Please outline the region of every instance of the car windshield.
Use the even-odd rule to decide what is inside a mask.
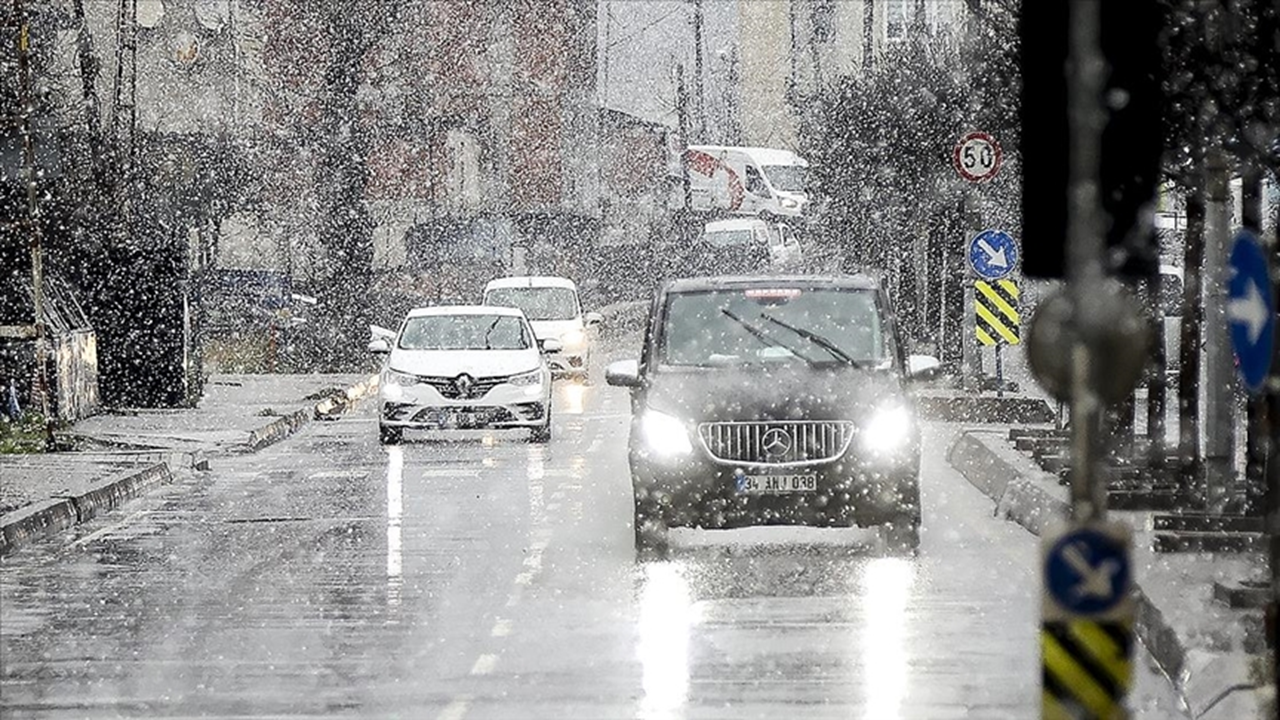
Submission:
[[[767,165],[762,167],[763,171],[775,189],[787,192],[797,193],[804,192],[806,188],[806,170],[803,166],[789,165]]]
[[[473,314],[433,315],[411,317],[406,320],[399,337],[398,347],[407,350],[516,350],[527,349],[532,345],[524,322],[518,317],[507,315]]]
[[[514,307],[523,311],[528,319],[536,321],[573,319],[579,314],[579,306],[577,296],[573,289],[560,287],[513,287],[490,289],[485,297],[485,304],[497,306]]]
[[[717,230],[705,232],[702,236],[703,242],[711,246],[720,248],[738,246],[746,246],[754,243],[754,233],[750,230]]]
[[[883,333],[877,294],[869,290],[786,287],[761,287],[742,289],[671,293],[669,297],[662,334],[661,364],[673,366],[710,366],[732,364],[760,364],[794,360],[879,365],[887,359],[888,348]]]

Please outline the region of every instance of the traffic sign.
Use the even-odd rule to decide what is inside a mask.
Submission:
[[[999,230],[985,230],[977,235],[970,241],[968,255],[970,265],[976,274],[987,280],[997,280],[1010,274],[1016,266],[1018,259],[1018,247],[1016,242],[1009,234]]]
[[[1046,536],[1044,561],[1045,619],[1062,620],[1077,618],[1101,618],[1112,617],[1129,609],[1131,576],[1129,557],[1129,531],[1124,525],[1095,523],[1071,528],[1064,532]]]
[[[970,132],[961,138],[956,144],[953,150],[953,164],[960,176],[971,182],[983,182],[994,178],[999,171],[1003,160],[1002,150],[998,142],[989,134],[982,132]]]
[[[1019,308],[1020,291],[1016,281],[1006,279],[992,282],[976,281],[974,286],[975,332],[980,343],[987,346],[1005,344],[1016,345],[1021,343],[1021,322]]]
[[[1270,369],[1274,336],[1274,306],[1267,261],[1253,233],[1243,229],[1236,237],[1229,260],[1230,276],[1228,284],[1227,314],[1232,342],[1238,362],[1238,370],[1247,389],[1253,393],[1260,390]]]

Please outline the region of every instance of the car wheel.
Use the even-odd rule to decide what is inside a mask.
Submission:
[[[383,445],[395,445],[400,443],[403,438],[403,428],[391,427],[379,424],[379,442]]]
[[[660,558],[665,557],[668,551],[668,528],[660,504],[645,491],[637,488],[635,492],[634,517],[633,523],[636,553],[639,558],[653,557]]]
[[[885,550],[888,554],[896,556],[914,556],[918,554],[919,548],[919,534],[920,520],[916,517],[902,517],[880,526],[880,537]]]
[[[546,410],[546,417],[545,422],[542,426],[531,429],[530,438],[531,442],[540,444],[544,444],[550,442],[552,434],[551,425],[551,412],[549,403]]]

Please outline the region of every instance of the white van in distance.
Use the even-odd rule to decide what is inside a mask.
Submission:
[[[752,147],[696,145],[687,147],[682,163],[689,177],[691,196],[691,209],[701,211],[721,211],[733,214],[754,215],[764,214],[782,217],[801,217],[809,200],[805,192],[808,162],[789,150]]]
[[[547,361],[554,374],[585,379],[589,376],[590,361],[595,331],[603,317],[599,313],[583,312],[576,284],[567,278],[551,276],[515,276],[493,279],[484,288],[483,305],[513,307],[521,310],[528,319],[538,340],[557,339],[562,347],[560,351],[548,354]]]

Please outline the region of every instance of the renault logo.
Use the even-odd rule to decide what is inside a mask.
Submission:
[[[763,433],[761,446],[766,455],[773,456],[781,456],[786,454],[791,450],[792,444],[792,439],[789,433],[785,430],[778,428],[772,428]]]
[[[466,398],[471,396],[474,383],[474,379],[469,375],[464,373],[456,377],[453,382],[459,396]]]

